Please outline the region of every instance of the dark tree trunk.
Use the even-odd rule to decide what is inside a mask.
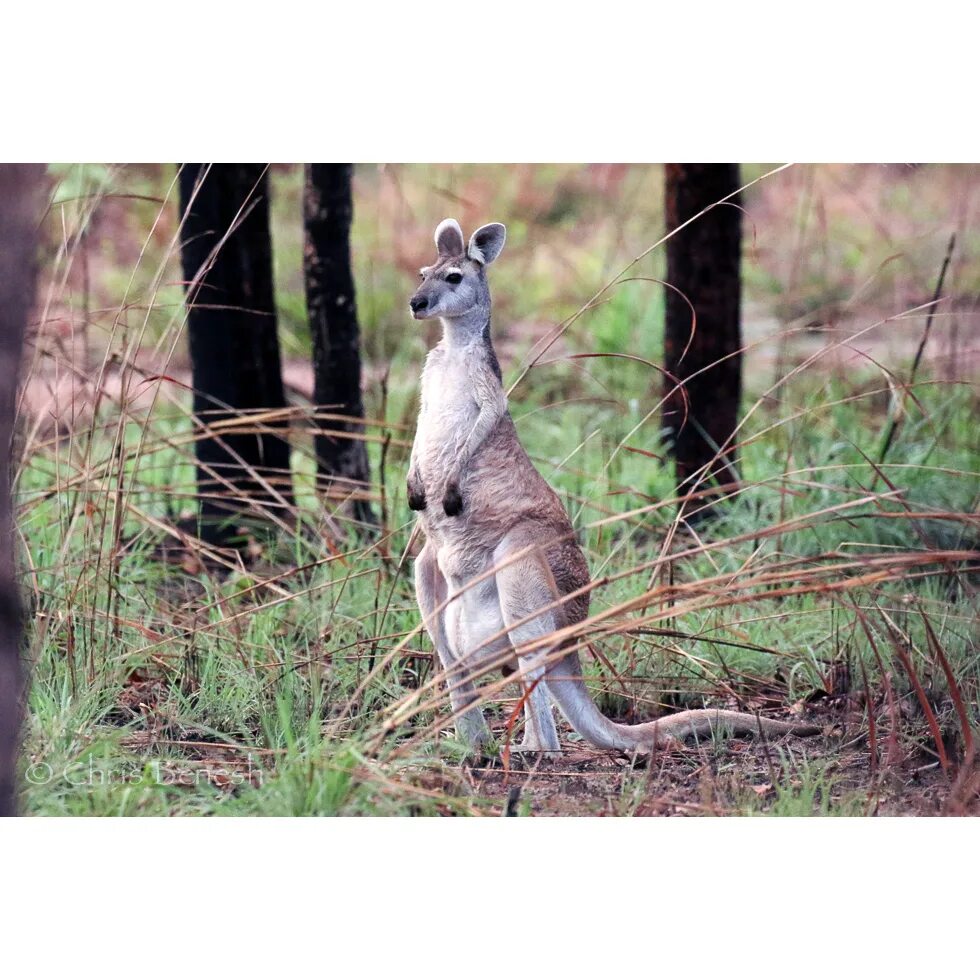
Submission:
[[[0,454],[0,622],[0,816],[14,815],[16,808],[16,770],[21,734],[25,673],[21,660],[22,610],[16,578],[11,485],[12,453],[17,386],[25,329],[34,294],[35,257],[43,167],[32,165],[0,165]]]
[[[667,281],[687,297],[697,314],[693,337],[691,306],[672,289],[666,290],[665,369],[685,386],[687,420],[683,393],[679,391],[668,396],[664,411],[664,423],[670,434],[678,489],[683,493],[703,488],[711,482],[726,483],[737,480],[732,438],[738,419],[741,391],[740,270],[741,246],[741,212],[738,207],[717,203],[739,189],[738,164],[667,164],[665,188],[666,227],[669,232],[711,205],[719,204],[667,241]],[[674,387],[674,381],[666,380],[668,394]]]
[[[224,543],[235,530],[235,518],[260,516],[284,508],[292,501],[287,420],[257,423],[253,432],[209,433],[207,427],[237,417],[240,429],[248,425],[247,413],[285,408],[274,296],[267,168],[265,164],[183,164],[179,178],[182,213],[186,216],[181,231],[181,257],[187,287],[188,333],[193,376],[198,486],[202,537],[212,542]]]
[[[349,236],[352,219],[351,164],[308,164],[305,175],[304,212],[305,243],[304,264],[307,306],[312,340],[315,406],[318,413],[340,414],[355,419],[363,418],[360,347],[354,284],[351,268]],[[329,419],[316,422],[314,439],[319,487],[335,500],[349,500],[353,514],[359,521],[374,522],[366,496],[371,482],[365,441],[357,437],[365,432],[363,425],[355,421]],[[353,439],[337,433],[351,433]]]

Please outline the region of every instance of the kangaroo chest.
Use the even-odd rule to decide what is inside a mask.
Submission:
[[[464,444],[479,414],[479,406],[475,397],[472,373],[467,364],[467,350],[441,350],[438,356],[427,359],[422,380],[422,401],[417,432],[419,444],[419,466],[427,486],[441,486]]]

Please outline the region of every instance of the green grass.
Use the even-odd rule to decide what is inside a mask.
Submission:
[[[24,803],[30,813],[310,813],[430,812],[436,804],[417,799],[412,787],[421,773],[454,757],[445,737],[425,738],[402,759],[396,736],[373,744],[384,710],[432,674],[428,658],[409,654],[368,675],[368,658],[378,664],[418,622],[407,571],[351,541],[354,558],[327,562],[317,537],[316,508],[298,512],[299,530],[264,566],[232,574],[181,571],[160,561],[153,548],[160,536],[131,515],[125,519],[110,600],[111,523],[71,521],[71,508],[106,507],[97,486],[67,502],[64,494],[38,495],[57,486],[50,466],[29,464],[21,480],[22,528],[36,575],[28,764],[70,775],[28,788]],[[877,676],[878,666],[850,606],[889,610],[909,635],[919,666],[942,687],[915,605],[925,608],[964,691],[980,689],[976,637],[969,624],[977,609],[963,579],[936,574],[833,595],[816,591],[770,601],[764,588],[750,589],[745,604],[719,609],[711,601],[657,623],[690,639],[596,632],[595,640],[625,681],[625,696],[606,670],[587,665],[604,709],[650,717],[660,706],[709,704],[729,677],[750,693],[760,677],[784,688],[789,703],[819,688],[830,663],[844,654]],[[789,556],[872,555],[922,548],[910,521],[887,519],[871,506],[813,520],[806,515],[843,503],[868,485],[873,474],[842,439],[819,439],[820,425],[799,434],[797,453],[813,461],[805,474],[773,480],[776,439],[751,442],[742,459],[748,485],[710,529],[719,541],[800,517],[801,528],[771,539],[739,541],[674,561],[675,582],[697,583],[737,575],[747,562],[758,571]],[[671,495],[668,476],[642,456],[621,452],[598,478],[613,446],[635,424],[632,416],[595,406],[564,411],[564,426],[547,411],[523,417],[522,436],[575,513],[593,572],[625,575],[595,596],[594,612],[631,599],[646,588],[649,572],[629,572],[654,557],[674,513],[659,506],[633,524],[587,525],[603,518],[595,504],[620,511]],[[906,462],[889,469],[913,509],[969,510],[972,479],[952,479],[947,471],[968,472],[972,460],[956,442],[969,434],[971,399],[944,395],[929,410],[945,431],[939,443],[908,425],[895,455],[911,460],[932,454],[931,467]],[[388,461],[392,491],[389,554],[399,556],[407,543],[403,459]],[[140,467],[140,510],[163,516],[180,505]],[[788,775],[771,808],[778,813],[810,806]],[[380,789],[367,761],[389,757],[399,793]],[[127,778],[74,786],[71,777],[92,764]],[[927,528],[952,548],[963,526],[934,519]],[[238,781],[243,758],[259,768],[258,784]],[[400,737],[430,726],[436,715],[427,710]],[[175,473],[187,464],[162,452],[162,472]],[[786,498],[780,486],[799,487],[805,479],[821,485]],[[129,705],[125,692],[150,684],[144,700]],[[230,770],[227,779],[194,776],[216,766]],[[426,655],[428,643],[416,637],[408,647]],[[286,597],[259,585],[272,576]],[[209,753],[208,742],[239,747]],[[880,511],[901,513],[890,501]],[[349,698],[364,684],[355,706]],[[598,427],[603,438],[585,438]]]
[[[221,570],[181,553],[163,557],[164,529],[193,509],[193,450],[183,394],[119,425],[120,407],[107,400],[92,426],[80,425],[59,441],[40,431],[25,449],[19,491],[32,675],[24,766],[23,811],[48,815],[363,815],[500,812],[501,796],[472,783],[439,701],[386,732],[390,709],[433,679],[429,641],[420,635],[406,551],[411,524],[403,490],[408,456],[398,424],[412,424],[426,340],[402,312],[412,274],[381,243],[385,175],[364,170],[354,244],[369,377],[388,371],[387,392],[369,380],[365,411],[393,426],[384,468],[386,516],[378,543],[349,536],[333,543],[323,509],[313,493],[308,439],[296,427],[293,466],[297,500],[289,534],[257,539],[253,564]],[[975,561],[887,564],[917,553],[978,549],[976,391],[928,377],[919,384],[882,473],[900,493],[892,496],[873,465],[887,420],[889,384],[871,363],[858,361],[845,374],[818,363],[790,377],[747,418],[739,466],[744,486],[695,537],[682,529],[670,550],[671,581],[681,589],[669,607],[656,591],[628,616],[591,623],[586,636],[609,664],[584,658],[590,684],[604,711],[640,721],[669,708],[741,702],[752,708],[788,707],[821,691],[834,663],[849,662],[852,694],[868,673],[880,732],[890,727],[882,667],[902,709],[899,739],[905,760],[934,758],[928,727],[893,645],[903,644],[944,734],[957,732],[956,706],[924,625],[931,623],[975,727],[980,686]],[[649,454],[660,454],[660,375],[640,359],[658,362],[663,304],[661,287],[640,281],[616,287],[607,303],[581,317],[512,394],[511,410],[527,449],[572,513],[594,576],[612,580],[592,596],[596,615],[668,583],[666,564],[650,569],[675,521],[671,474]],[[629,214],[617,245],[607,221],[585,242],[575,239],[575,217],[601,214],[610,200],[588,194],[577,171],[560,167],[525,175],[515,170],[497,187],[492,218],[531,213],[535,223],[511,222],[511,264],[495,268],[496,315],[507,381],[514,380],[540,330],[517,327],[546,308],[552,322],[583,304],[627,249],[634,254],[652,239],[650,210]],[[764,796],[725,790],[725,813],[853,814],[865,797],[837,782],[825,759],[775,757]],[[284,349],[305,357],[297,170],[274,174],[277,279]],[[153,309],[142,343],[180,350],[179,321],[153,305],[174,259],[157,235],[130,288]],[[425,208],[444,210],[423,195],[435,185],[482,193],[475,169],[413,171]],[[103,193],[114,172],[84,169],[60,192]],[[746,410],[772,383],[756,353],[748,354]],[[641,203],[658,190],[655,177],[632,172],[615,193]],[[112,257],[92,290],[119,303],[121,271]],[[648,785],[640,777],[621,791],[621,812],[641,812]],[[148,196],[162,197],[173,174],[139,171]],[[571,242],[562,261],[529,243],[540,234]],[[499,735],[516,695],[487,706]],[[144,235],[157,209],[122,212]],[[92,316],[106,349],[122,349],[103,318]],[[909,366],[903,349],[887,365],[903,378]],[[873,582],[858,579],[880,558],[885,577]],[[810,350],[790,339],[789,368]],[[721,744],[700,747],[721,765],[727,749]],[[371,443],[372,472],[380,480],[380,448]],[[612,355],[568,361],[569,352]],[[662,276],[655,256],[642,274]],[[855,331],[879,319],[869,311]],[[915,324],[890,325],[915,336]]]
[[[836,777],[827,771],[827,766],[814,766],[804,760],[802,764],[795,766],[782,765],[779,773],[780,779],[774,786],[775,799],[763,812],[770,816],[802,817],[813,816],[864,816],[867,810],[866,803],[858,793],[838,791]],[[750,802],[748,813],[756,812]]]

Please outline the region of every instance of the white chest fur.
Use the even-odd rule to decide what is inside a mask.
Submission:
[[[472,366],[475,353],[466,347],[448,348],[441,345],[430,351],[422,376],[421,407],[417,432],[419,448],[418,459],[423,479],[427,487],[441,486],[471,431],[479,413],[479,406],[475,396]]]

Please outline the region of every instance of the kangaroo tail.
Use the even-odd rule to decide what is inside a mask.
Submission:
[[[568,654],[548,671],[547,687],[566,719],[581,736],[598,748],[628,751],[647,751],[695,736],[703,737],[722,730],[737,734],[758,734],[776,736],[785,734],[817,735],[822,729],[811,724],[786,722],[758,717],[750,713],[717,709],[686,710],[651,722],[633,725],[618,724],[605,717],[595,705],[582,678],[581,667],[577,651]]]

